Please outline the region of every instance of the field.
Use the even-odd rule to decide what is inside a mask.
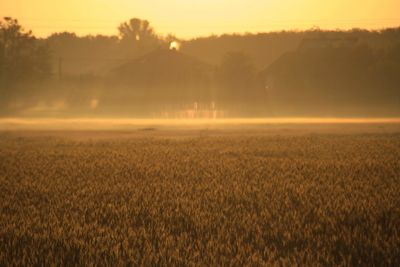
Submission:
[[[0,132],[0,266],[96,265],[191,266],[263,266],[267,265],[290,266],[296,265],[321,266],[400,266],[400,131],[398,126],[349,126],[335,127],[297,127],[254,128],[250,130],[216,129],[203,130],[193,129],[184,130],[151,128],[118,131],[6,131]]]

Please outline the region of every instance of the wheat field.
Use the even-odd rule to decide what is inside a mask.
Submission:
[[[200,134],[157,134],[157,130],[147,129],[137,134],[117,135],[110,133],[92,138],[90,134],[1,132],[0,140],[0,266],[221,266],[400,266],[400,134],[395,132],[385,133],[354,133],[328,132],[293,134],[270,133]]]

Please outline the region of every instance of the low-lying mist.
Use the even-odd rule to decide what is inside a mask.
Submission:
[[[313,129],[320,127],[336,129],[356,129],[359,127],[384,130],[391,129],[400,129],[400,118],[293,118],[284,117],[280,118],[258,118],[214,119],[141,119],[117,118],[36,118],[6,118],[0,119],[0,129],[3,130],[142,130],[147,132],[159,130],[184,129],[262,129],[274,129],[278,128],[285,129],[299,128],[308,129]]]

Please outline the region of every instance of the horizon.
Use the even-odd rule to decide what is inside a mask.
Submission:
[[[299,29],[295,28],[283,29],[278,29],[269,31],[243,32],[222,32],[217,34],[213,33],[195,36],[187,37],[183,37],[176,35],[172,33],[166,34],[161,34],[156,31],[158,30],[154,28],[157,35],[161,38],[167,38],[169,34],[174,37],[180,42],[190,41],[200,39],[206,39],[211,37],[234,36],[243,36],[264,34],[287,33],[299,33],[308,32],[316,30],[323,32],[350,32],[354,30],[359,30],[371,32],[379,32],[384,31],[390,29],[400,29],[400,23],[399,25],[387,26],[388,27],[365,28],[358,27],[344,28],[322,28],[316,25],[309,28]],[[27,31],[32,31],[32,33],[36,38],[45,40],[55,34],[59,34],[66,33],[75,34],[77,38],[94,37],[100,36],[111,37],[120,37],[118,32],[109,34],[95,33],[79,34],[73,31],[61,31],[53,32],[48,35],[43,36],[35,33],[33,30],[27,27],[22,28]],[[22,22],[16,17],[9,17],[15,20],[16,18],[18,22]]]
[[[167,2],[158,0],[152,3],[141,1],[134,3],[123,0],[113,1],[113,3],[102,3],[92,0],[82,3],[78,1],[60,1],[56,4],[51,1],[45,0],[31,2],[24,0],[12,3],[1,0],[0,5],[2,17],[9,16],[18,19],[25,28],[30,30],[38,37],[45,38],[56,32],[75,32],[78,36],[95,35],[118,35],[117,26],[132,17],[149,20],[157,34],[164,35],[173,34],[183,39],[190,39],[215,35],[230,34],[263,33],[285,31],[302,31],[317,27],[323,30],[350,30],[356,28],[371,30],[400,27],[400,19],[395,11],[400,9],[400,3],[392,0],[386,0],[384,4],[380,1],[354,1],[350,4],[343,0],[320,4],[314,0],[290,1],[271,1],[267,3],[258,0],[247,6],[244,1],[232,1],[220,0],[212,3],[206,2],[196,3],[178,0]]]

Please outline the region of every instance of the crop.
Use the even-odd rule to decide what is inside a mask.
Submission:
[[[151,137],[84,139],[42,135],[22,136],[15,133],[0,133],[0,266],[64,265],[73,266],[77,265],[212,266],[258,266],[273,265],[348,266],[400,266],[400,134],[372,134],[256,135],[236,134],[219,136]]]

